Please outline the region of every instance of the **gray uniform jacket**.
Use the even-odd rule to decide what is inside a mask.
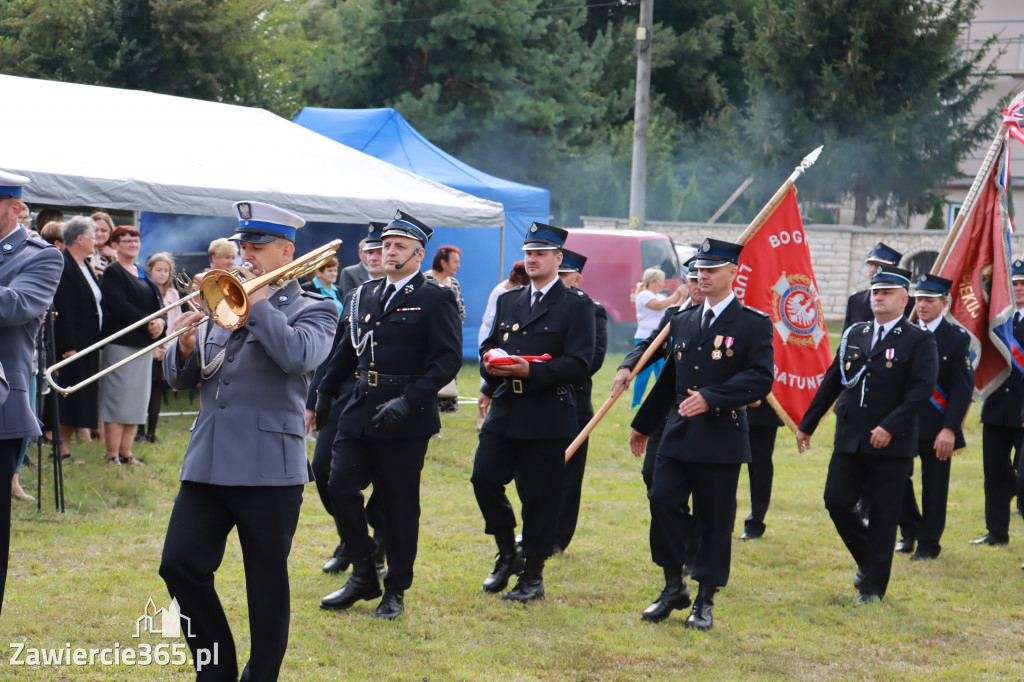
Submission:
[[[180,390],[193,388],[201,382],[201,411],[193,425],[179,480],[229,486],[278,486],[306,484],[309,480],[304,421],[305,400],[312,373],[328,354],[337,320],[337,309],[334,302],[318,294],[303,291],[294,279],[279,291],[271,291],[267,299],[253,304],[246,324],[233,332],[208,322],[200,328],[198,338],[205,336],[202,355],[198,346],[182,366],[178,364],[177,339],[170,344],[164,359],[164,372],[170,387]]]
[[[35,341],[44,314],[52,302],[64,265],[64,259],[59,250],[42,240],[30,239],[24,227],[18,227],[0,242],[0,363],[3,367],[10,386],[10,393],[0,409],[0,439],[11,439],[41,435],[40,425],[29,402],[28,389],[32,376],[31,368]]]
[[[337,286],[340,290],[342,299],[347,298],[352,291],[361,284],[371,278],[368,268],[364,263],[360,262],[353,265],[343,268],[340,273]]]

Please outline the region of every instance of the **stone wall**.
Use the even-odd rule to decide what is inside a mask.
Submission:
[[[941,248],[947,233],[942,231],[871,229],[849,226],[821,225],[806,225],[805,229],[825,316],[828,320],[844,319],[847,298],[850,294],[867,286],[866,255],[877,242],[881,241],[903,253],[902,266],[914,271],[915,276],[928,270]],[[706,237],[733,241],[742,233],[746,225],[737,225],[648,221],[645,229],[667,234],[676,241],[697,245]],[[628,220],[611,218],[583,217],[583,227],[628,229]],[[1010,237],[1015,258],[1024,252],[1024,235],[1019,232]]]

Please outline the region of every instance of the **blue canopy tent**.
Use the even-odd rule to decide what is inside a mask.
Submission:
[[[463,249],[462,266],[457,276],[462,288],[468,314],[464,328],[464,358],[477,358],[477,335],[487,298],[494,285],[504,278],[515,261],[520,260],[523,239],[532,221],[547,222],[550,214],[550,192],[546,189],[516,183],[486,174],[468,165],[440,149],[424,137],[394,109],[333,109],[306,107],[294,119],[295,123],[366,154],[468,194],[504,204],[506,229],[488,228],[466,229],[457,225],[436,227],[424,264],[425,269],[429,267],[437,247],[448,243]]]

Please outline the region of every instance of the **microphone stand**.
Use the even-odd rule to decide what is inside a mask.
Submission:
[[[52,422],[51,452],[54,474],[54,496],[55,510],[62,514],[66,512],[65,503],[62,464],[60,453],[61,438],[59,405],[56,392],[51,390],[46,380],[46,369],[56,362],[56,353],[53,320],[56,313],[51,305],[46,314],[37,339],[37,378],[36,415],[43,415],[47,398],[50,399]],[[41,512],[42,469],[43,465],[42,447],[43,437],[38,437],[37,442],[37,462],[39,475],[37,481],[37,512]]]

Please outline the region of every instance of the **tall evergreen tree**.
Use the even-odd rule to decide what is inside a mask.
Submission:
[[[809,150],[824,142],[827,152],[801,186],[807,194],[825,202],[852,195],[855,205],[854,224],[867,225],[869,203],[905,205],[917,213],[929,209],[933,190],[958,174],[958,163],[992,131],[993,117],[972,118],[973,107],[990,85],[994,67],[986,63],[989,41],[973,52],[960,44],[962,25],[972,20],[981,0],[937,0],[930,2],[907,2],[903,0],[763,0],[754,11],[754,35],[744,44],[751,91],[744,121],[750,150],[769,167],[784,171]]]

